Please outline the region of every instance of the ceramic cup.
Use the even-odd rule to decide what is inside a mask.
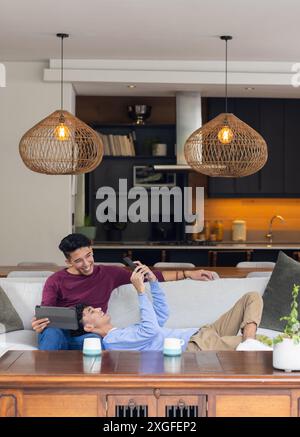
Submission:
[[[171,338],[165,338],[164,343],[164,347],[163,351],[164,355],[171,356],[176,356],[181,354],[182,352],[182,346],[184,345],[184,341],[183,339]]]
[[[83,354],[88,356],[92,356],[101,355],[102,350],[101,346],[101,342],[100,338],[86,338],[84,339],[83,348]]]

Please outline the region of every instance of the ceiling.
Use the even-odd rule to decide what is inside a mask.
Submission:
[[[218,35],[231,34],[234,38],[229,44],[228,56],[230,61],[287,62],[300,62],[300,28],[299,24],[300,8],[299,0],[136,0],[39,0],[0,0],[0,61],[40,61],[60,57],[60,43],[54,35],[58,32],[70,33],[70,38],[65,41],[64,59],[151,60],[171,60],[186,61],[190,60],[211,61],[224,61],[224,43],[219,40]],[[91,94],[98,92],[117,93],[117,84],[76,84],[77,92]],[[164,93],[170,94],[176,90],[167,84],[143,89],[140,85],[138,90],[124,90],[124,93]],[[208,88],[206,93],[218,95],[224,91],[216,86]],[[261,88],[258,93],[273,93],[272,89]],[[279,94],[286,93],[278,87]]]

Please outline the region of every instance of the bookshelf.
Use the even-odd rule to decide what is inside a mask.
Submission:
[[[124,124],[92,124],[93,129],[95,129],[103,140],[104,148],[104,155],[107,156],[121,157],[128,156],[139,156],[155,158],[160,158],[162,157],[152,155],[152,145],[155,143],[162,143],[167,144],[167,152],[166,157],[175,158],[176,129],[176,124],[157,124],[153,125],[149,124],[142,125]]]
[[[175,154],[176,132],[176,102],[175,97],[123,96],[76,96],[76,115],[104,137],[105,155],[100,165],[92,172],[85,175],[85,205],[86,213],[90,215],[97,228],[97,241],[105,241],[109,238],[103,225],[97,222],[95,214],[99,200],[96,199],[96,194],[99,187],[108,186],[113,188],[118,195],[119,179],[126,179],[128,183],[128,191],[133,185],[134,166],[152,166],[156,164],[174,164],[176,160]],[[154,238],[155,228],[151,223],[129,223],[122,232],[122,239],[130,241],[135,240],[150,240]],[[135,104],[143,104],[152,106],[151,117],[142,125],[135,125],[128,116],[127,106]],[[155,143],[167,144],[167,152],[165,156],[155,156],[152,152],[152,146]],[[180,226],[176,223],[176,229]]]

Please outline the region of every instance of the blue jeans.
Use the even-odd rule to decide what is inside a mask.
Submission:
[[[38,339],[38,346],[39,350],[82,350],[83,346],[83,342],[85,338],[94,337],[99,338],[98,334],[89,333],[79,336],[75,337],[71,336],[69,330],[65,330],[52,327],[50,327],[43,330],[43,332],[39,334]]]

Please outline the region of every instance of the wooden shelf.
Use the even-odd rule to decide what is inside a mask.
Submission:
[[[137,129],[156,128],[174,128],[176,124],[160,124],[156,123],[154,124],[148,123],[143,125],[139,125],[130,123],[107,123],[100,124],[96,122],[92,123],[90,123],[90,125],[93,129],[106,128],[117,128],[121,127],[132,128],[133,130]]]
[[[104,155],[103,159],[123,159],[132,160],[141,159],[145,159],[153,161],[155,160],[156,161],[174,160],[174,164],[176,160],[176,157],[174,156],[162,156],[142,155],[129,156],[115,155]]]

